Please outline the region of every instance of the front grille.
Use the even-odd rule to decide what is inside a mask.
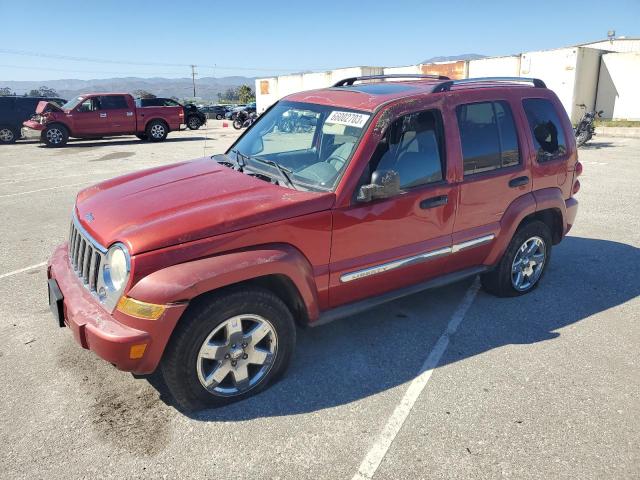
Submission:
[[[74,219],[71,224],[69,243],[69,257],[71,266],[82,281],[85,287],[91,291],[96,293],[100,268],[104,260],[105,249],[101,247],[81,228],[74,217]]]

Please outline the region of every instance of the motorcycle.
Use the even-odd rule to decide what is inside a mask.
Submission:
[[[249,113],[245,111],[239,111],[236,116],[233,122],[233,127],[238,130],[249,127],[255,122],[257,118],[257,114],[255,112]]]
[[[585,110],[585,112],[575,128],[574,132],[576,139],[576,143],[577,147],[581,147],[595,135],[595,127],[594,123],[597,118],[601,118],[604,112],[601,110],[588,112],[585,104],[579,104],[578,106]]]

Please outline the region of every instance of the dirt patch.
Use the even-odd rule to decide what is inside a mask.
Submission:
[[[147,456],[154,456],[164,451],[170,440],[171,427],[170,422],[172,409],[160,400],[160,394],[145,379],[136,379],[129,374],[119,371],[90,352],[82,349],[71,340],[63,344],[58,352],[58,366],[73,376],[76,381],[80,396],[72,408],[87,406],[86,411],[88,421],[100,441],[110,444],[114,449]]]

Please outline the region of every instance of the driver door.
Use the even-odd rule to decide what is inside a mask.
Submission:
[[[396,196],[360,203],[354,198],[349,206],[333,211],[333,232],[330,265],[329,302],[331,308],[425,281],[446,270],[451,245],[457,192],[447,171],[444,144],[444,127],[439,109],[430,109],[400,116],[390,125],[370,161],[364,182],[370,184],[372,171],[393,170],[400,174],[401,191]]]
[[[103,132],[103,126],[105,118],[101,118],[100,104],[98,97],[90,97],[85,99],[81,104],[76,107],[72,114],[73,118],[72,122],[73,128],[72,134],[79,137],[88,136],[94,136]]]

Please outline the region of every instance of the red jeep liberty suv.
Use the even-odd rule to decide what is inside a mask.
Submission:
[[[296,343],[296,325],[316,325],[359,312],[381,303],[480,273],[485,290],[499,296],[518,296],[537,287],[549,263],[552,246],[560,242],[575,222],[580,172],[572,126],[556,95],[538,79],[502,78],[451,80],[440,77],[351,77],[329,88],[293,94],[274,104],[224,154],[156,168],[102,182],[79,193],[73,213],[69,242],[54,250],[48,269],[50,306],[60,326],[68,326],[79,344],[123,370],[145,375],[159,368],[178,405],[188,410],[221,405],[261,392],[286,370]]]

